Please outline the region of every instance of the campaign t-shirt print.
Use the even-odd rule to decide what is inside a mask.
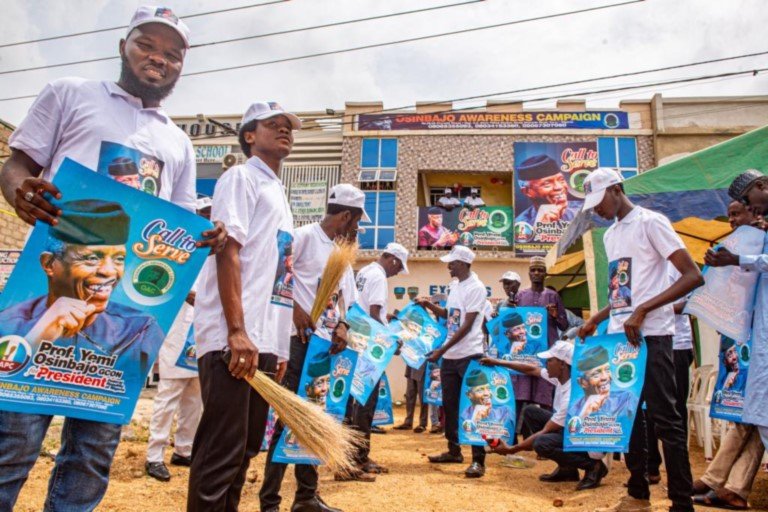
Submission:
[[[632,258],[624,257],[610,262],[608,268],[608,302],[610,306],[612,315],[627,314],[632,311],[632,282],[631,278],[632,272]]]
[[[291,307],[293,302],[293,274],[292,255],[293,237],[291,233],[282,230],[278,230],[277,235],[278,261],[271,300],[272,304]]]
[[[461,310],[458,308],[450,308],[448,314],[446,327],[448,332],[446,339],[450,339],[458,330],[461,324]]]
[[[97,171],[119,182],[150,194],[155,197],[159,196],[161,188],[161,177],[164,167],[164,162],[156,157],[118,143],[102,141],[100,149]]]

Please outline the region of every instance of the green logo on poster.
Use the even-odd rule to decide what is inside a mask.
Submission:
[[[506,212],[502,210],[495,210],[489,215],[488,229],[493,232],[498,233],[502,233],[508,230],[511,224],[510,219]]]
[[[173,285],[175,278],[174,272],[170,266],[163,262],[157,261],[147,261],[138,266],[134,272],[132,278],[132,282],[136,290],[142,295],[146,297],[157,297],[166,294]]]

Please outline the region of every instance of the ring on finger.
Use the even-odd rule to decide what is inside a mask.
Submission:
[[[246,360],[245,357],[240,357],[238,360],[239,363],[241,364],[245,364]]]
[[[28,202],[31,202],[35,196],[36,195],[35,193],[31,191],[27,191],[24,195],[24,199]]]

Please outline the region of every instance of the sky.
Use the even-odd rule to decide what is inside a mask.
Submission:
[[[763,28],[768,25],[768,13],[762,0],[647,0],[617,7],[416,42],[198,76],[182,77],[164,106],[171,116],[204,114],[210,116],[242,113],[252,101],[273,100],[294,111],[343,109],[345,102],[382,101],[385,108],[407,107],[421,101],[442,101],[554,84],[768,50]],[[430,12],[193,49],[187,55],[183,71],[190,72],[267,61],[398,40],[619,3],[628,0],[487,0]],[[406,11],[424,7],[461,3],[467,0],[291,0],[277,4],[188,19],[193,44]],[[526,100],[526,108],[547,108],[555,105],[550,96],[566,94],[587,99],[588,107],[615,108],[620,100],[649,98],[656,91],[668,97],[768,94],[768,74],[599,94],[586,94],[597,89],[768,67],[768,55],[745,59],[527,93],[499,95],[489,99]],[[127,24],[141,1],[131,0],[3,0],[4,21],[0,44]],[[124,30],[5,48],[0,48],[0,71],[115,55]],[[38,93],[47,82],[70,75],[102,80],[117,80],[119,73],[119,60],[4,75],[0,75],[0,99]],[[164,4],[182,17],[189,14],[253,4],[263,0],[174,0]],[[33,99],[0,102],[0,118],[15,125],[23,119]],[[455,104],[461,107],[485,104],[483,99]]]

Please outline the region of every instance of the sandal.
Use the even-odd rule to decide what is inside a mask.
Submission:
[[[694,496],[693,501],[695,504],[704,506],[732,510],[747,510],[749,506],[734,505],[718,497],[714,491],[707,492],[709,493]]]

